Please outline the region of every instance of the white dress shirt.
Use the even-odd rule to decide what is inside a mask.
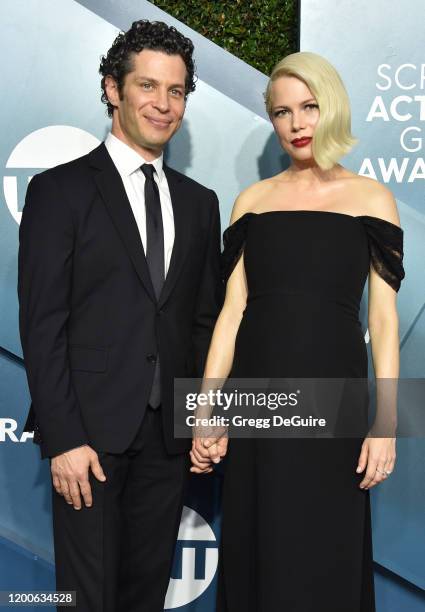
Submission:
[[[143,163],[150,163],[155,167],[154,179],[158,186],[160,198],[164,237],[164,279],[167,274],[174,242],[175,232],[173,210],[169,188],[165,173],[163,169],[163,155],[150,162],[146,161],[142,156],[129,146],[111,133],[109,133],[105,141],[105,145],[122,179],[138,228],[145,253],[147,240],[146,233],[146,214],[144,194],[145,177],[140,168]]]

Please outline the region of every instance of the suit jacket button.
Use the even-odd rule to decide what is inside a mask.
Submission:
[[[148,362],[153,363],[157,362],[156,361],[156,355],[152,354],[148,354],[146,358]]]

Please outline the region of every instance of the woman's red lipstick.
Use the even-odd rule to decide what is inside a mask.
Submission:
[[[291,142],[294,146],[298,147],[302,147],[307,145],[311,140],[311,137],[307,137],[305,138],[295,139],[292,141]]]

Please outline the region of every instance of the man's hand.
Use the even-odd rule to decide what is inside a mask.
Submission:
[[[57,492],[64,497],[68,504],[73,504],[75,510],[81,509],[81,502],[80,491],[87,507],[92,506],[92,494],[89,479],[89,469],[90,467],[95,477],[101,481],[105,481],[106,477],[99,462],[97,453],[88,444],[80,447],[73,449],[52,458],[51,463],[51,469],[53,485]]]

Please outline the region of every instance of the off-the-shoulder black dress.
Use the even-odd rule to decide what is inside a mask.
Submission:
[[[231,438],[226,460],[223,493],[223,517],[218,579],[217,612],[371,612],[375,611],[369,491],[358,488],[364,475],[355,472],[363,440],[357,438],[315,439],[241,439]],[[325,211],[297,210],[245,214],[224,232],[223,279],[226,283],[243,251],[248,289],[247,305],[236,338],[232,377],[364,377],[368,374],[366,345],[359,320],[359,306],[370,266],[397,292],[403,277],[403,232],[398,226],[373,216],[357,216]]]

